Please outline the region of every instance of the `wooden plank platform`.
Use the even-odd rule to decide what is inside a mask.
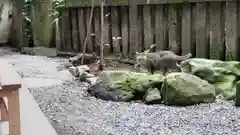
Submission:
[[[11,78],[16,75],[18,73],[12,73],[12,72],[6,75],[2,76],[1,77],[1,84],[2,88],[9,89],[15,88],[19,87],[19,85],[15,85],[11,86],[10,84],[15,84],[13,83],[19,84],[22,86],[19,90],[19,96],[20,112],[20,116],[21,134],[24,135],[57,135],[57,134],[43,113],[40,109],[38,105],[35,101],[31,94],[29,92],[28,88],[27,83],[23,81],[23,79],[17,77]],[[8,135],[9,133],[9,125],[7,121],[0,121],[0,135]],[[1,66],[0,74],[5,74],[9,71],[13,71],[15,70],[11,65],[7,65],[1,64],[3,63],[7,64],[1,60],[0,58]],[[5,97],[4,100],[7,106],[8,102]],[[4,67],[8,67],[6,69],[2,70],[3,66],[4,65]],[[6,73],[2,72],[6,70]],[[9,108],[8,105],[7,108]]]

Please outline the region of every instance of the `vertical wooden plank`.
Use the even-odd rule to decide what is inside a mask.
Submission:
[[[191,26],[191,4],[183,4],[182,9],[182,36],[181,44],[182,50],[182,55],[186,54],[190,52],[191,52],[191,31],[192,33]]]
[[[64,25],[64,20],[63,16],[62,16],[59,21],[59,25],[60,37],[60,46],[58,50],[59,51],[63,51],[63,49],[65,45],[65,35],[64,28],[65,30]]]
[[[139,6],[137,6],[137,14],[138,12],[137,21],[137,37],[138,49],[137,51],[143,52],[145,50],[144,47],[145,49],[144,44],[144,26],[143,11],[143,5]]]
[[[66,39],[66,51],[72,51],[72,41],[71,36],[72,38],[71,29],[71,13],[69,8],[65,11],[68,11],[66,13],[65,20],[66,18],[65,23],[65,29],[66,35],[65,33],[66,37],[65,35]]]
[[[191,52],[194,58],[195,56],[196,58],[196,10],[197,12],[196,8],[196,4],[191,4]]]
[[[207,53],[206,58],[210,58],[210,44],[212,44],[212,32],[210,26],[211,28],[211,24],[210,20],[211,22],[210,17],[211,13],[209,12],[211,12],[210,7],[210,3],[206,3],[206,14],[207,12],[206,17],[206,21],[207,27],[206,28],[207,36],[206,34],[207,38],[207,51],[204,53]]]
[[[86,29],[85,25],[86,27],[85,21],[84,8],[78,8],[78,28],[79,30],[78,29],[79,33],[80,38],[79,36],[80,41],[80,45],[82,46],[79,47],[81,52],[83,52],[83,46],[85,38],[86,33]]]
[[[112,36],[113,48],[113,52],[116,53],[120,53],[121,45],[120,25],[120,12],[119,7],[115,6],[113,7],[111,7],[111,16],[112,30],[111,28],[112,32]]]
[[[238,13],[237,17],[237,21],[238,25],[237,24],[238,31],[237,35],[238,33],[237,38],[237,42],[239,45],[240,41],[240,25],[239,27],[240,21],[240,2],[238,2],[237,15]],[[240,47],[238,44],[237,55],[237,60],[240,61]]]
[[[170,5],[169,6],[169,15],[168,13],[169,17],[169,21],[168,25],[169,29],[169,50],[170,50],[178,54],[179,53],[181,48],[180,47],[180,36],[178,24],[178,13],[177,15],[178,9],[176,4],[172,4]]]
[[[157,26],[155,26],[156,32],[156,50],[162,50],[166,49],[165,46],[166,48],[167,40],[169,39],[166,39],[167,35],[167,27],[164,27],[167,25],[166,22],[167,24],[166,19],[168,19],[164,17],[164,5],[156,5],[156,21],[155,25]]]
[[[68,47],[67,49],[68,44],[67,39],[68,41],[68,34],[71,34],[69,33],[68,33],[68,29],[69,23],[68,25],[69,20],[68,22],[69,18],[69,16],[68,11],[69,10],[65,9],[63,15],[63,22],[64,28],[63,26],[64,30],[63,29],[64,33],[64,47],[61,49],[64,51],[68,51]]]
[[[78,34],[77,19],[77,12],[76,8],[72,8],[74,9],[71,9],[71,14],[72,22],[71,20],[72,24],[72,36],[73,50],[76,52],[78,52],[79,48],[78,50],[79,45],[78,47],[79,43],[78,38]]]
[[[151,21],[151,32],[152,30],[151,34],[152,40],[152,44],[156,44],[156,35],[155,37],[156,33],[155,25],[156,21],[156,5],[150,5],[150,9]],[[152,51],[156,51],[156,47],[155,46],[152,50]]]
[[[20,118],[20,113],[19,96],[19,90],[14,90],[10,96],[8,96],[8,107],[9,123],[9,134],[12,135],[21,135],[21,131]]]
[[[196,8],[197,12],[196,10],[196,57],[204,57],[206,58],[208,54],[206,53],[208,49],[207,44],[207,38],[206,34],[207,36],[206,27],[207,29],[206,18],[207,14],[206,9],[206,3],[197,3]]]
[[[150,5],[144,5],[143,8],[143,19],[144,23],[143,21],[144,33],[144,50],[149,49],[150,45],[151,46],[153,42],[152,32],[151,23],[151,16],[150,12],[151,13],[150,9]]]
[[[87,51],[85,51],[90,53],[93,52],[92,34],[93,32],[92,22],[90,23],[91,8],[92,7],[87,7],[86,9],[85,7],[86,22],[86,29],[90,28],[89,29],[89,35],[85,35],[88,36],[87,39],[88,37],[87,42],[87,49],[86,47]],[[86,33],[87,34],[87,30]]]
[[[104,7],[104,31],[103,29],[104,33],[104,54],[109,54],[111,49],[111,40],[110,29],[111,31],[110,26],[110,19],[109,21],[110,16],[110,12],[109,7]]]
[[[138,0],[130,0],[129,3],[129,22],[130,20],[129,25],[130,30],[129,33],[130,31],[129,42],[130,42],[129,53],[130,56],[134,54],[135,52],[140,51],[140,47],[139,47],[137,39],[138,35],[137,20],[138,13],[136,2],[137,4]]]
[[[60,51],[61,47],[61,38],[60,34],[61,36],[60,31],[60,24],[61,18],[58,19],[60,20],[58,20],[54,23],[55,27],[55,38],[56,50],[59,51]]]
[[[128,8],[125,6],[121,6],[121,17],[122,15],[121,22],[121,26],[122,30],[121,34],[122,40],[122,53],[125,58],[128,54],[129,42],[128,22],[129,22],[128,19]]]
[[[237,43],[237,2],[233,1],[235,2],[226,2],[226,60],[236,60],[237,58],[237,48],[238,50]]]
[[[222,12],[221,14],[222,9],[221,4],[220,2],[210,3],[210,20],[211,18],[210,31],[211,31],[210,34],[210,58],[213,59],[221,59],[221,55],[223,51],[223,44],[222,42],[223,34],[221,29],[224,29],[221,26],[222,21],[221,20]]]
[[[100,8],[98,7],[96,7],[94,11],[94,18],[95,32],[95,52],[96,50],[97,54],[100,54],[100,45],[99,47],[100,43],[100,38],[101,34],[100,25],[101,24],[100,21]]]
[[[101,25],[100,18],[100,8],[98,7],[97,6],[94,10],[94,20],[95,34],[95,52],[96,50],[97,54],[100,54],[100,45],[99,47],[100,43],[101,29],[100,23]]]

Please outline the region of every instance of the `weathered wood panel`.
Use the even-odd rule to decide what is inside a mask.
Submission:
[[[196,58],[196,19],[197,11],[196,4],[191,4],[191,52],[194,58],[195,56]]]
[[[129,52],[129,34],[128,30],[129,32],[129,26],[128,28],[129,23],[128,16],[129,18],[128,13],[128,7],[124,6],[122,6],[121,9],[121,17],[122,15],[121,21],[121,25],[122,29],[121,33],[122,45],[122,53],[124,57],[127,57]]]
[[[111,53],[121,53],[125,56],[133,56],[136,51],[143,51],[148,48],[152,44],[156,44],[156,50],[163,50],[168,49],[178,53],[185,54],[191,52],[194,57],[198,57],[215,59],[219,59],[223,60],[226,53],[232,52],[234,54],[232,57],[236,58],[239,47],[237,46],[239,37],[237,24],[238,24],[240,20],[239,9],[237,9],[239,3],[234,1],[226,2],[223,1],[205,2],[200,1],[196,2],[190,1],[190,3],[148,5],[148,3],[142,4],[144,0],[136,1],[132,0],[125,6],[108,6],[104,7],[104,54],[107,55]],[[60,23],[60,30],[65,30],[59,35],[65,39],[61,46],[62,50],[71,51],[77,48],[82,48],[84,40],[85,39],[90,7],[78,7],[76,10],[77,14],[75,18],[73,17],[74,13],[72,7],[70,14],[68,10],[66,13],[71,15],[70,22],[69,20],[70,25],[66,25],[66,19],[70,17],[65,17],[63,24]],[[96,7],[93,16],[92,29],[90,33],[92,38],[88,43],[92,45],[87,47],[88,52],[97,51],[99,55],[99,48],[101,32],[100,23],[100,11],[99,7]],[[78,39],[75,38],[76,32],[73,31],[77,27],[77,31]],[[71,28],[69,36],[67,33],[67,27]],[[67,42],[70,34],[71,43]],[[225,33],[226,35],[226,45],[225,42]],[[76,45],[77,41],[79,42],[78,46]],[[77,26],[74,25],[77,21]],[[226,33],[225,30],[225,24],[226,26]],[[150,4],[153,1],[149,1]]]
[[[137,40],[136,38],[137,42],[137,51],[140,52],[145,51],[144,42],[144,25],[143,10],[143,6],[141,5],[142,6],[138,6],[137,9],[137,14],[138,12],[137,17],[137,34],[136,36]]]
[[[181,44],[182,52],[183,55],[188,53],[191,52],[191,36],[192,32],[191,27],[191,4],[184,4],[182,7],[182,30],[181,34],[182,40]]]
[[[222,17],[222,10],[221,3],[219,2],[215,3],[211,3],[210,6],[210,20],[211,18],[210,28],[211,32],[210,33],[210,58],[213,59],[221,59],[222,56],[221,55],[223,51],[223,47],[222,38],[224,38],[222,29],[224,29],[221,24],[222,22],[221,15]]]
[[[93,50],[92,35],[92,33],[94,33],[93,25],[93,21],[89,19],[94,19],[92,18],[94,17],[90,18],[91,16],[91,12],[95,12],[94,11],[94,8],[93,11],[90,11],[93,9],[89,8],[86,8],[85,12],[86,18],[86,25],[87,31],[85,32],[88,32],[88,35],[85,36],[89,36],[87,38],[87,49],[86,47],[88,53],[89,52],[93,52],[94,48]],[[89,31],[88,29],[89,27]]]
[[[143,6],[143,19],[144,23],[143,21],[144,26],[143,24],[144,30],[144,50],[146,49],[150,49],[149,48],[153,41],[152,33],[151,22],[151,15],[150,6]]]
[[[196,57],[200,57],[204,58],[204,57],[206,58],[208,54],[206,53],[208,48],[207,43],[207,35],[206,28],[207,30],[206,18],[207,14],[206,7],[207,7],[206,3],[197,3],[196,8]]]
[[[63,16],[64,20],[64,29],[65,37],[64,35],[65,39],[64,37],[65,41],[65,44],[64,49],[67,51],[72,51],[71,48],[72,48],[71,39],[71,29],[70,25],[71,26],[70,18],[69,14],[70,15],[69,9],[66,9]]]
[[[63,51],[64,50],[65,42],[65,38],[64,25],[64,20],[63,15],[59,20],[59,24],[60,38],[60,46],[58,50],[59,51]]]
[[[108,54],[110,53],[111,45],[112,38],[110,34],[111,29],[110,28],[110,18],[109,20],[110,16],[110,12],[109,7],[104,7],[104,29],[103,27],[104,35],[104,54]]]
[[[101,25],[100,16],[100,9],[98,6],[96,9],[95,7],[94,14],[94,20],[95,34],[94,32],[95,40],[95,50],[97,53],[98,55],[100,52],[100,43],[101,31],[101,27],[100,23]]]
[[[138,33],[137,24],[137,19],[138,13],[136,2],[139,0],[131,0],[129,3],[129,20],[130,20],[129,24],[130,30],[129,29],[130,36],[129,40],[130,44],[129,52],[130,54],[128,55],[133,55],[135,52],[140,51],[140,48],[138,44],[137,38],[138,34],[137,31]]]
[[[237,58],[237,40],[237,3],[235,2],[227,2],[226,5],[226,60],[232,60]]]
[[[178,5],[174,4],[173,5],[169,5],[168,13],[169,17],[168,20],[169,20],[168,24],[169,30],[169,47],[168,45],[169,50],[174,51],[172,52],[179,53],[180,51],[180,45],[179,41],[180,41],[179,39],[181,35],[180,35],[179,31],[178,16]]]
[[[79,34],[80,43],[81,47],[80,45],[80,51],[83,52],[83,47],[85,39],[86,33],[86,26],[84,13],[84,9],[83,8],[79,8],[78,11],[78,26],[79,32],[78,30]]]
[[[78,41],[79,37],[78,34],[77,19],[77,10],[78,9],[74,8],[70,10],[71,14],[71,21],[72,25],[71,23],[72,27],[72,31],[71,29],[72,33],[72,38],[73,50],[76,52],[80,51],[79,50],[78,46],[79,48],[79,39]]]
[[[166,49],[166,47],[168,43],[168,35],[167,31],[168,31],[167,27],[168,23],[168,19],[167,19],[165,10],[164,9],[164,5],[156,5],[156,16],[155,21],[157,22],[155,22],[156,38],[156,50],[162,50]]]
[[[120,33],[121,35],[120,26],[120,8],[116,6],[117,7],[113,6],[115,7],[111,7],[111,20],[112,28],[112,32],[113,52],[116,53],[120,53],[121,46],[121,42],[120,38],[121,36]]]

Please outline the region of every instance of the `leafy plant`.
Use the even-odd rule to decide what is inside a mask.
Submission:
[[[29,41],[33,41],[32,24],[32,22],[31,11],[34,4],[35,0],[25,0],[25,3],[22,14],[24,18],[24,34],[25,38],[29,39]],[[66,0],[53,0],[52,3],[52,9],[48,9],[52,12],[48,15],[52,17],[53,17],[53,21],[52,24],[55,23],[62,14],[64,10],[65,6],[65,4]]]
[[[49,10],[51,10],[50,17],[51,15],[54,19],[52,23],[55,23],[59,18],[59,16],[60,18],[63,12],[64,12],[66,0],[53,0],[52,3],[52,9]]]

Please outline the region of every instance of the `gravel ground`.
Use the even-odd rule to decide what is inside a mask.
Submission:
[[[240,135],[240,108],[235,108],[232,102],[220,101],[210,104],[202,104],[194,106],[184,107],[172,107],[161,105],[148,106],[143,104],[137,103],[107,102],[89,96],[86,91],[87,87],[87,84],[75,82],[67,70],[57,70],[63,63],[64,59],[56,58],[53,59],[45,57],[21,55],[7,51],[0,50],[0,58],[6,59],[11,63],[13,63],[17,70],[27,81],[30,87],[30,91],[46,116],[52,124],[59,135]]]

